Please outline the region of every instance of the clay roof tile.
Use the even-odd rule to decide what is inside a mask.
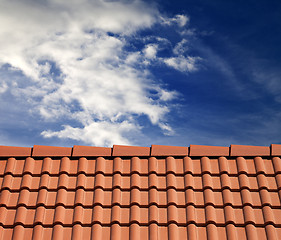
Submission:
[[[280,145],[272,144],[271,147],[263,147],[232,145],[228,147],[219,147],[192,145],[188,147],[161,146],[141,147],[115,145],[111,148],[76,146],[72,148],[43,146],[36,145],[32,148],[0,147],[0,239],[42,238],[47,239],[112,239],[155,239],[191,239],[195,238],[210,239],[258,239],[277,239],[281,234],[281,223],[280,219],[281,209],[281,157]]]

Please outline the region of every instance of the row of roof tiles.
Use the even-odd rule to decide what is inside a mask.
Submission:
[[[166,207],[172,205],[180,207],[185,207],[190,205],[194,205],[197,207],[205,207],[209,205],[219,208],[227,206],[232,206],[235,208],[241,208],[245,206],[251,206],[255,208],[261,208],[265,206],[269,206],[273,208],[280,208],[280,200],[281,192],[273,192],[263,189],[258,192],[243,189],[239,191],[231,191],[227,189],[221,191],[213,191],[210,189],[206,189],[202,191],[195,191],[192,189],[188,189],[185,191],[177,191],[173,189],[169,189],[165,191],[158,191],[155,189],[151,189],[148,191],[141,191],[137,189],[132,189],[129,191],[123,191],[119,189],[115,189],[111,191],[105,191],[99,188],[92,191],[85,191],[82,189],[78,189],[75,191],[68,191],[64,189],[60,189],[56,191],[49,191],[46,189],[41,189],[38,191],[30,191],[26,189],[23,189],[19,192],[12,192],[6,189],[1,191],[0,201],[0,207],[2,206],[12,208],[16,208],[20,206],[26,206],[30,208],[34,208],[42,205],[49,208],[61,205],[67,207],[71,207],[79,205],[90,208],[96,205],[100,205],[106,207],[111,207],[115,205],[119,205],[123,207],[128,207],[134,205],[138,205],[142,207],[147,207],[153,205],[161,207]]]
[[[212,223],[218,226],[224,226],[231,223],[237,225],[244,225],[251,224],[258,226],[271,224],[277,227],[281,227],[280,220],[281,209],[273,208],[266,206],[261,209],[256,209],[246,205],[242,208],[232,208],[230,205],[223,208],[216,208],[210,205],[201,208],[190,205],[185,208],[172,205],[166,207],[158,208],[155,204],[148,207],[140,207],[136,204],[129,207],[121,207],[117,205],[107,208],[97,205],[91,208],[85,208],[79,205],[73,208],[67,208],[60,205],[53,208],[47,208],[40,206],[35,209],[29,208],[29,209],[24,206],[20,206],[16,209],[9,209],[4,207],[0,207],[0,222],[6,227],[11,227],[20,224],[26,226],[33,226],[39,224],[46,226],[52,226],[58,224],[66,225],[70,226],[78,223],[84,225],[91,225],[97,223],[104,225],[110,225],[116,223],[123,225],[129,225],[135,223],[148,226],[147,225],[154,223],[164,226],[174,223],[180,226],[185,226],[191,223],[198,225],[205,225]]]
[[[259,174],[280,176],[281,172],[281,161],[280,157],[264,158],[258,157],[250,158],[238,157],[234,159],[227,159],[226,157],[212,158],[205,157],[199,158],[184,157],[180,158],[168,157],[164,158],[160,157],[138,158],[140,157],[124,158],[116,157],[112,160],[101,157],[93,158],[88,157],[74,158],[64,157],[60,158],[50,157],[36,159],[32,157],[28,157],[24,159],[17,159],[13,157],[0,160],[0,175],[12,174],[14,177],[23,174],[32,174],[33,176],[45,174],[56,175],[64,173],[71,175],[75,175],[80,173],[84,173],[88,176],[95,175],[99,173],[106,175],[112,175],[118,173],[125,175],[130,175],[136,173],[143,175],[149,175],[154,173],[161,176],[171,173],[182,176],[189,173],[195,176],[208,173],[212,175],[220,175],[224,173],[232,176],[244,173],[249,176]]]
[[[244,226],[236,226],[232,224],[228,224],[226,227],[222,227],[212,224],[208,224],[207,227],[197,226],[193,223],[189,224],[186,226],[177,226],[176,224],[172,223],[167,226],[158,226],[157,224],[153,223],[148,226],[141,226],[135,223],[129,226],[121,226],[117,223],[110,226],[103,226],[98,223],[91,226],[83,226],[78,223],[73,226],[63,226],[59,223],[53,227],[44,227],[39,224],[33,227],[25,227],[21,225],[18,225],[13,228],[0,229],[0,234],[3,233],[2,240],[11,239],[52,239],[56,240],[67,239],[103,239],[107,240],[111,239],[118,240],[132,239],[137,240],[159,239],[163,240],[170,239],[176,240],[181,239],[210,239],[214,240],[221,239],[237,239],[241,240],[248,239],[258,240],[279,239],[276,237],[281,235],[281,228],[276,228],[272,225],[268,225],[260,227],[256,227],[251,224]]]
[[[0,157],[14,156],[12,157],[25,156],[43,157],[62,156],[84,157],[91,156],[161,156],[277,156],[281,155],[281,145],[273,144],[270,147],[262,146],[231,145],[230,147],[210,146],[192,145],[188,147],[153,145],[150,147],[124,146],[120,145],[113,145],[113,148],[84,146],[74,146],[73,148],[65,147],[59,147],[35,145],[33,148],[23,147],[0,146]]]
[[[133,188],[137,188],[144,191],[154,188],[160,191],[165,191],[166,189],[173,188],[180,191],[183,191],[189,188],[199,191],[209,188],[215,190],[230,189],[234,191],[242,189],[249,189],[252,191],[257,191],[263,189],[267,189],[271,191],[281,191],[281,173],[274,177],[261,174],[256,177],[243,174],[238,175],[240,176],[230,176],[227,174],[222,174],[219,176],[211,176],[208,174],[204,174],[201,176],[194,176],[188,173],[184,176],[169,176],[168,178],[154,174],[150,174],[149,176],[138,176],[138,174],[133,174],[130,176],[123,176],[117,173],[112,176],[105,176],[102,174],[98,174],[95,176],[87,176],[83,173],[81,173],[77,176],[69,176],[66,174],[61,174],[58,176],[51,176],[47,173],[40,176],[31,176],[29,173],[18,177],[14,177],[10,174],[6,174],[4,177],[0,177],[0,186],[2,190],[7,189],[11,191],[18,191],[22,189],[27,189],[33,191],[44,188],[53,191],[62,188],[73,191],[79,188],[82,188],[89,191],[98,188],[102,188],[109,191],[118,188],[127,191]]]

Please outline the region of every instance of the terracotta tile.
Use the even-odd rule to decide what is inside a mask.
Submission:
[[[260,225],[263,224],[264,224],[264,220],[263,213],[262,209],[253,209],[255,217],[256,223]]]
[[[80,146],[74,145],[73,147],[73,151],[72,156],[75,157],[80,157],[97,156],[95,157],[102,156],[111,156],[111,153],[112,149],[110,148],[100,147],[84,146]]]
[[[96,171],[96,159],[89,159],[88,157],[87,161],[88,165],[87,166],[87,173],[90,175],[95,173]]]
[[[57,194],[56,192],[48,192],[47,194],[47,198],[45,203],[47,207],[48,206],[55,206]]]
[[[13,225],[15,220],[15,215],[16,217],[17,211],[14,209],[6,209],[6,212],[3,214],[5,214],[5,218],[4,225]]]
[[[235,219],[234,223],[238,224],[242,224],[240,225],[244,224],[244,216],[243,209],[241,208],[236,208],[238,209],[234,209],[234,219]]]
[[[31,156],[31,148],[26,147],[22,147],[4,146],[0,146],[0,157],[24,157]]]
[[[215,206],[210,205],[206,205],[208,206],[205,206],[205,211],[206,223],[209,224],[213,223],[214,224],[218,221],[215,219],[219,216],[216,215],[216,211],[214,207]]]
[[[86,182],[85,187],[86,189],[90,189],[89,190],[94,188],[95,181],[93,180],[96,178],[89,176],[86,177]]]
[[[72,148],[62,147],[44,146],[38,145],[34,145],[32,153],[32,156],[38,157],[42,157],[42,156],[46,157],[61,156],[71,156]]]
[[[194,184],[194,189],[199,189],[199,190],[203,189],[202,178],[203,177],[195,177],[193,178]]]
[[[264,175],[266,171],[265,169],[264,160],[260,157],[255,157],[254,160],[256,168],[256,172],[259,173],[264,173]]]
[[[195,174],[199,174],[203,173],[201,171],[201,160],[199,159],[192,159],[193,166],[192,169],[192,173]]]
[[[228,161],[229,170],[229,174],[237,174],[238,173],[236,161],[237,160],[231,159],[226,160]]]
[[[158,203],[160,206],[164,206],[167,205],[167,193],[164,191],[159,191],[158,194]]]
[[[17,225],[14,227],[13,234],[13,239],[21,239],[22,237],[23,235],[24,237],[24,227],[21,225]]]
[[[254,161],[253,159],[247,159],[246,161],[248,172],[246,173],[251,174],[256,174],[256,170],[255,166]]]
[[[208,224],[206,228],[207,230],[207,235],[208,239],[218,239],[218,234],[216,225],[211,223],[212,224]]]
[[[220,192],[213,192],[214,201],[214,205],[217,206],[223,206],[223,204],[222,193]]]
[[[130,187],[133,188],[140,188],[140,181],[141,181],[139,173],[133,173],[130,178]]]
[[[157,187],[159,190],[163,190],[166,189],[167,185],[166,181],[166,177],[159,176],[157,179],[158,181]]]
[[[219,239],[227,239],[227,235],[225,234],[227,234],[226,229],[225,227],[217,227],[218,240]]]
[[[14,177],[14,179],[12,179],[11,184],[8,185],[8,183],[6,183],[6,179],[10,178],[12,176],[10,175],[6,175],[4,178],[3,184],[3,188],[7,186],[8,187],[12,190],[19,190],[21,185],[22,179],[22,177]]]
[[[234,190],[239,190],[240,189],[239,186],[239,182],[237,177],[230,177],[229,180],[230,178],[231,185],[231,189]]]
[[[88,239],[92,237],[102,237],[110,239],[113,233],[118,233],[117,236],[127,238],[143,232],[145,238],[156,236],[191,238],[238,238],[245,239],[256,236],[259,230],[262,237],[278,236],[281,232],[279,226],[281,187],[281,166],[279,157],[269,159],[262,157],[249,158],[245,156],[228,159],[224,157],[217,159],[208,156],[202,159],[186,157],[173,156],[164,159],[156,157],[144,158],[129,156],[125,159],[118,157],[107,159],[100,157],[94,158],[82,157],[78,159],[68,158],[63,156],[48,158],[42,158],[10,159],[0,162],[5,170],[0,171],[0,184],[2,183],[0,194],[0,236],[9,227],[22,236],[44,237],[66,237],[70,238],[76,236]],[[23,228],[16,224],[25,224]],[[29,231],[25,231],[27,223]]]
[[[281,202],[280,204],[280,199],[278,193],[276,192],[268,192],[271,206],[278,207],[276,206],[280,206]]]
[[[257,178],[255,177],[248,177],[249,181],[249,188],[252,190],[258,190],[259,186],[258,185]]]
[[[156,145],[152,145],[151,148],[151,156],[187,156],[188,154],[188,147],[182,147],[170,146]]]
[[[129,146],[113,145],[113,146],[112,156],[149,156],[150,154],[150,148],[148,147],[141,147]]]
[[[195,201],[199,201],[195,198],[197,197],[198,198],[201,196],[196,196],[194,190],[189,188],[190,189],[186,189],[185,192],[185,198],[186,204],[190,205],[193,204],[191,205],[196,205],[197,202]],[[203,199],[203,195],[202,193],[202,197]]]
[[[105,170],[105,172],[103,173],[107,174],[111,174],[112,176],[113,172],[113,161],[111,160],[107,160],[106,158],[105,163],[105,167],[106,165]]]
[[[96,161],[96,167],[95,165],[96,174],[100,173],[104,174],[106,169],[106,160],[102,157],[98,157]]]
[[[236,227],[237,239],[244,239],[242,240],[247,239],[246,236],[247,238],[246,234],[246,230],[245,227]]]
[[[270,239],[278,239],[278,234],[274,226],[272,225],[267,225],[266,227],[265,225],[266,234],[269,240]]]
[[[42,163],[42,167],[41,172],[43,174],[45,173],[49,174],[51,173],[52,159],[48,157],[47,157],[43,159]]]
[[[46,176],[47,180],[46,185],[48,189],[52,190],[56,190],[58,187],[58,185],[59,177],[49,177],[47,174]],[[40,187],[41,185],[42,187],[43,183],[42,181],[41,181]],[[42,178],[40,179],[42,180]],[[45,183],[44,185],[45,186]]]
[[[208,174],[203,174],[202,177],[203,184],[203,188],[210,188],[214,190],[222,189],[221,188],[221,182],[219,177],[214,177]]]
[[[273,157],[272,160],[274,168],[275,173],[278,174],[276,173],[281,173],[281,159],[278,157]]]
[[[195,145],[190,145],[190,151],[189,155],[192,156],[229,156],[229,148],[227,147],[208,146]]]
[[[129,206],[130,204],[130,192],[128,191],[122,191],[121,194],[121,205],[124,206]]]
[[[256,235],[257,235],[259,239],[264,240],[265,240],[269,239],[266,234],[265,229],[260,227],[257,227],[256,230]]]
[[[198,192],[194,192],[195,200],[195,205],[198,206],[204,206],[204,199],[203,192],[199,191]]]
[[[13,228],[7,228],[3,230],[2,235],[2,239],[12,239],[13,229]]]
[[[214,205],[215,200],[214,197],[214,192],[210,189],[206,189],[203,191],[204,201],[205,205]]]
[[[131,168],[131,160],[129,159],[122,159],[122,173],[127,175],[130,174]]]
[[[160,174],[166,174],[166,161],[167,160],[163,159],[159,158],[161,159],[157,159],[157,173]]]
[[[94,193],[92,191],[88,192],[89,191],[85,192],[84,201],[84,205],[87,206],[91,206],[93,205]]]
[[[275,216],[274,218],[273,212],[270,206],[264,206],[262,209],[263,216],[264,218],[264,222],[267,226],[267,224],[273,224],[274,226],[275,220]]]
[[[166,225],[165,227],[159,226],[159,230],[158,235],[159,239],[164,239],[164,240],[168,239],[168,228]]]
[[[184,184],[184,179],[181,175],[180,177],[175,177],[176,183],[176,189],[183,190],[184,190],[185,185]]]
[[[210,159],[211,171],[212,174],[218,174],[221,172],[219,170],[218,159]]]
[[[278,209],[272,209],[273,214],[276,221],[278,219],[279,222],[280,220],[280,215],[281,217],[280,213],[281,215],[281,209],[280,208]]]
[[[202,174],[207,173],[211,174],[212,172],[210,160],[208,157],[203,157],[202,156],[201,161]]]
[[[28,205],[26,206],[35,207],[37,202],[38,192],[30,192],[29,194],[29,198]]]
[[[232,192],[231,195],[232,193],[233,205],[234,206],[242,206],[242,200],[240,192]]]
[[[230,150],[230,156],[270,156],[270,147],[256,146],[235,145],[234,145],[231,145]]]
[[[274,174],[274,170],[272,160],[270,159],[263,159],[264,161],[265,170],[265,174],[270,175],[270,174]]]
[[[136,205],[140,205],[141,203],[141,193],[139,189],[135,188],[133,188],[132,190],[131,188],[130,195],[130,202],[132,206],[132,204]]]
[[[5,171],[7,160],[0,160],[0,175],[3,175]]]
[[[22,175],[25,162],[25,160],[16,160],[15,163],[15,167],[13,173],[15,175]]]
[[[271,155],[274,156],[280,156],[281,154],[281,145],[277,144],[271,144]]]
[[[50,174],[59,174],[60,165],[61,161],[58,159],[53,159],[51,162],[51,169]]]
[[[203,208],[196,208],[195,211],[196,219],[196,223],[200,224],[204,224],[206,223],[205,214],[205,209]]]
[[[183,159],[176,159],[175,163],[176,169],[176,174],[179,175],[183,175],[185,171],[184,172],[184,168]]]
[[[130,220],[130,208],[121,208],[120,211],[120,223],[125,224],[129,224]]]
[[[33,172],[35,164],[35,160],[33,158],[29,157],[27,158],[26,159],[24,165],[23,174],[30,173],[28,174],[33,174]]]

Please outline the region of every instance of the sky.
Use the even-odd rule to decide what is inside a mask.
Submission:
[[[228,146],[232,144],[268,146],[273,143],[281,144],[281,2],[277,0],[266,1],[258,0],[232,0],[228,1],[218,0],[164,0],[44,0],[0,0],[0,145],[17,146],[49,145],[54,146],[68,146],[79,145],[98,146],[127,145],[149,146],[153,144],[181,146],[189,146],[190,144]]]

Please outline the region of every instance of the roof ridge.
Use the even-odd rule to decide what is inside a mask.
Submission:
[[[0,157],[52,157],[90,157],[88,156],[97,157],[97,156],[104,157],[129,156],[147,157],[158,156],[196,156],[200,157],[207,156],[215,157],[224,156],[231,156],[235,157],[240,156],[281,156],[281,144],[272,144],[269,146],[237,145],[230,145],[230,147],[219,146],[201,145],[180,146],[162,145],[151,145],[151,147],[115,145],[112,148],[108,147],[87,146],[75,145],[72,147],[46,146],[42,145],[35,145],[31,147],[0,146]]]

